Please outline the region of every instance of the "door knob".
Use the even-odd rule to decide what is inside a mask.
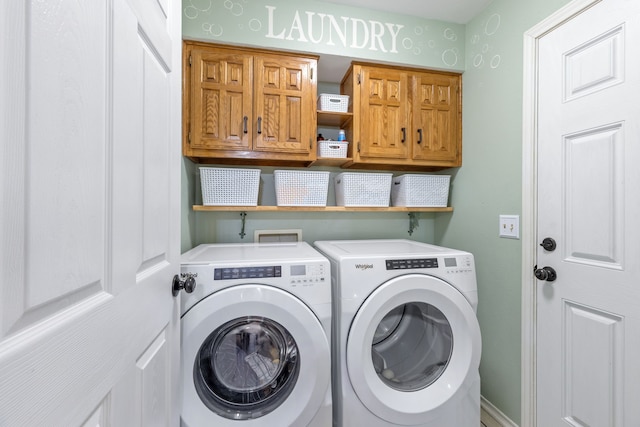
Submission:
[[[534,273],[535,277],[539,280],[552,282],[556,280],[557,279],[557,275],[556,271],[552,267],[546,266],[538,270],[537,265],[534,268]]]
[[[556,243],[554,239],[549,237],[545,237],[540,245],[540,246],[544,248],[544,250],[551,252],[555,250],[556,248]]]
[[[173,278],[172,285],[172,293],[175,298],[181,289],[188,293],[192,293],[196,287],[196,282],[195,277],[197,277],[197,273],[181,273],[180,276],[176,274]]]

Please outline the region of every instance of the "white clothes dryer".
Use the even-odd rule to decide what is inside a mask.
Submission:
[[[181,308],[181,359],[182,391],[181,424],[189,427],[212,426],[240,427],[261,426],[300,426],[327,427],[331,425],[330,348],[331,300],[330,269],[328,260],[305,242],[271,244],[212,244],[200,245],[182,255],[181,273],[195,275],[196,285],[192,293],[182,293]]]
[[[333,319],[332,344],[334,425],[347,427],[366,426],[476,427],[480,425],[480,389],[479,366],[481,351],[481,335],[476,315],[477,289],[473,254],[407,240],[353,240],[349,241],[316,241],[315,247],[331,261],[333,291]]]

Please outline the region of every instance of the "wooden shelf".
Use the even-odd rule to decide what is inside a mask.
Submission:
[[[343,128],[353,118],[353,113],[345,112],[336,112],[317,110],[317,122],[318,126],[323,126],[338,127]]]
[[[220,211],[231,211],[262,212],[282,212],[293,211],[316,212],[408,212],[453,212],[453,207],[355,207],[333,206],[302,206],[298,207],[278,206],[213,206],[193,205],[193,211],[209,211],[213,212]]]
[[[354,160],[351,158],[331,158],[321,157],[312,162],[310,166],[323,166],[338,167],[342,167],[351,164]]]

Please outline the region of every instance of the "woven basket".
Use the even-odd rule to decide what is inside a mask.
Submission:
[[[337,175],[335,181],[336,205],[340,206],[361,207],[389,207],[389,202],[392,173],[359,173],[345,172]]]
[[[347,141],[318,141],[318,157],[329,158],[347,158],[348,143]]]
[[[433,175],[411,174],[407,174],[394,177],[391,194],[392,206],[421,207],[446,207],[448,200],[450,177],[449,175]]]
[[[340,112],[347,112],[348,108],[349,97],[348,95],[326,94],[319,94],[318,99],[317,106],[319,110],[323,111]]]
[[[257,206],[260,178],[260,169],[215,168],[209,167],[201,167],[200,171],[203,205],[236,206]]]
[[[326,206],[328,190],[328,184],[330,172],[325,171],[274,170],[274,178],[277,206]]]

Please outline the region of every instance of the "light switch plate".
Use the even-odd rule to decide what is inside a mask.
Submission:
[[[519,239],[519,215],[499,215],[499,237],[515,239]]]

